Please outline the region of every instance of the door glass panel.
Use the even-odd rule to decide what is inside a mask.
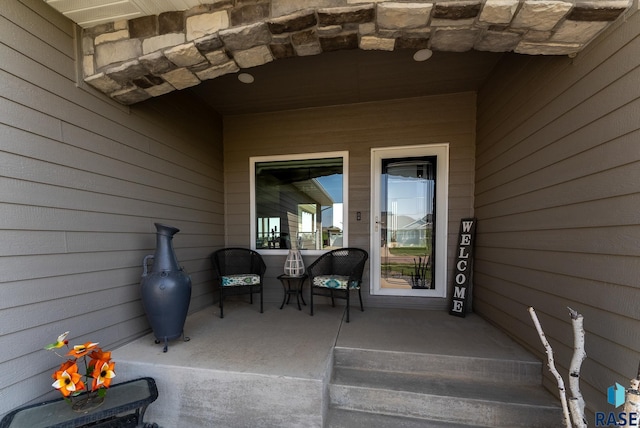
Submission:
[[[433,156],[410,158],[386,159],[382,161],[380,221],[380,288],[385,289],[403,289],[424,290],[433,289],[435,284],[434,271],[435,226],[436,200],[435,196],[437,157]]]

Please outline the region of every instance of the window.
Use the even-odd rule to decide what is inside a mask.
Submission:
[[[310,154],[272,157],[258,157],[250,159],[251,177],[251,204],[252,238],[255,249],[270,251],[297,248],[301,250],[318,251],[346,247],[347,243],[346,225],[343,221],[346,212],[347,176],[347,152],[342,152]]]

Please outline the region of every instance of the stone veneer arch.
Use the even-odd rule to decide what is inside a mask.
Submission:
[[[437,51],[462,52],[472,50],[540,55],[575,55],[633,4],[631,0],[571,0],[477,0],[410,2],[380,1],[361,3],[356,0],[315,0],[306,3],[331,3],[332,7],[312,7],[277,16],[284,1],[291,9],[291,0],[219,0],[196,8],[110,23],[83,30],[83,69],[85,82],[123,104],[129,105],[176,90],[181,90],[222,75],[265,64],[276,59],[319,54],[323,52],[345,49],[384,50],[428,48]]]

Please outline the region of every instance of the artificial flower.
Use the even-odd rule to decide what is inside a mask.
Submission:
[[[111,352],[109,351],[104,351],[100,348],[99,347],[89,354],[89,357],[93,360],[109,361],[111,358]]]
[[[78,367],[73,361],[68,361],[62,365],[60,370],[54,373],[53,378],[57,380],[51,385],[60,391],[64,397],[67,397],[73,393],[83,390],[85,386],[81,379],[81,375],[77,373]]]
[[[61,365],[58,371],[67,371],[68,369],[76,364],[75,360],[67,360],[65,363],[61,364]],[[58,373],[59,372],[54,372],[52,376],[55,380],[56,378],[56,373]],[[76,370],[77,372],[77,367]]]
[[[109,362],[111,359],[111,352],[109,351],[104,352],[101,348],[98,347],[89,354],[90,360],[88,368],[88,372],[93,372],[96,367],[98,366],[98,362],[103,361]]]
[[[93,377],[92,390],[94,391],[101,387],[109,388],[111,381],[115,376],[114,368],[115,366],[115,362],[103,361],[98,361],[95,366],[92,376]]]
[[[98,345],[98,342],[87,342],[82,345],[73,346],[67,355],[73,357],[61,365],[58,371],[55,371],[51,377],[56,381],[51,385],[60,391],[64,397],[74,396],[78,395],[81,391],[87,389],[91,380],[91,389],[88,393],[92,395],[96,394],[100,397],[104,397],[106,391],[115,375],[114,369],[115,363],[111,361],[111,352],[102,350]],[[65,332],[59,336],[57,341],[45,347],[46,350],[51,350],[59,356],[64,358],[55,350],[69,343],[66,339],[69,332]],[[79,374],[78,361],[78,360],[83,359],[84,374]]]
[[[72,350],[71,350],[66,354],[77,358],[79,358],[84,356],[90,352],[92,350],[98,345],[98,343],[86,342],[85,344],[81,345],[75,345]]]

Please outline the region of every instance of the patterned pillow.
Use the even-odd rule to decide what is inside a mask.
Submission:
[[[349,277],[340,275],[323,275],[314,277],[313,282],[313,286],[320,287],[336,289],[347,289],[347,285],[351,289],[358,289],[359,285],[358,281],[353,281],[349,282]]]
[[[256,285],[260,283],[260,276],[256,274],[236,274],[234,275],[222,276],[222,286],[239,286]]]

